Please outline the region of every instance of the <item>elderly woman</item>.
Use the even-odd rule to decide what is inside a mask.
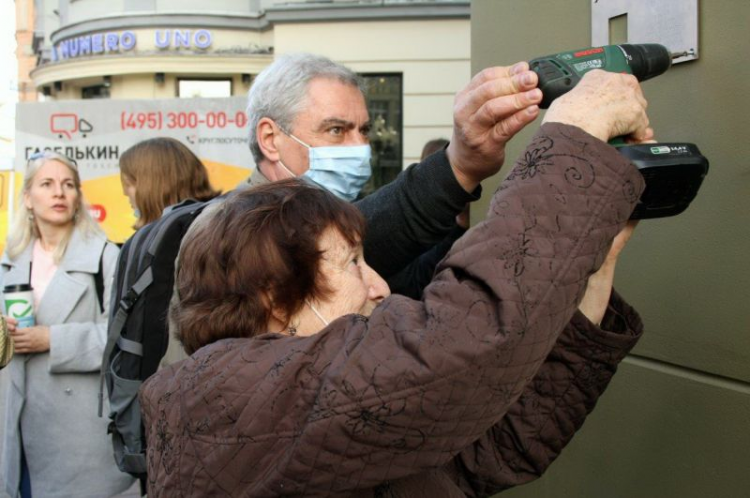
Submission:
[[[81,183],[76,164],[65,156],[49,151],[31,157],[28,163],[16,216],[2,260],[0,290],[8,285],[31,284],[36,325],[21,328],[16,318],[6,317],[16,355],[2,374],[6,396],[2,403],[4,430],[0,476],[4,492],[11,496],[109,496],[126,490],[133,480],[119,472],[115,465],[106,433],[106,422],[96,416],[99,371],[106,337],[106,321],[109,290],[118,252],[88,213],[81,191]]]
[[[420,301],[389,294],[386,284],[362,259],[363,220],[356,210],[321,190],[297,181],[285,181],[234,194],[191,229],[182,246],[177,284],[180,299],[171,312],[190,358],[160,371],[145,383],[140,396],[147,430],[149,496],[486,496],[539,476],[580,427],[622,359],[642,333],[640,319],[611,289],[615,260],[630,231],[624,227],[644,185],[636,168],[604,142],[611,137],[632,132],[641,139],[649,136],[644,102],[634,78],[590,72],[581,84],[548,111],[545,124],[494,197],[488,218],[456,242]]]

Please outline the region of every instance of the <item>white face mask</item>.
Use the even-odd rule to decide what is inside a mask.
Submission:
[[[309,169],[301,176],[309,179],[340,198],[349,201],[355,200],[357,196],[371,176],[371,149],[369,145],[355,146],[343,146],[313,147],[305,143],[290,133],[283,132],[309,150]],[[297,177],[280,161],[278,162],[292,176]]]

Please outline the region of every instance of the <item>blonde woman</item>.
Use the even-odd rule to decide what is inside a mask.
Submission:
[[[21,328],[15,319],[5,316],[15,347],[15,357],[3,373],[6,397],[1,404],[4,427],[0,480],[6,488],[0,491],[12,496],[108,496],[127,490],[133,479],[120,472],[115,465],[106,431],[106,420],[97,417],[98,376],[105,343],[108,299],[118,252],[88,213],[81,191],[81,183],[76,163],[65,156],[49,151],[34,155],[29,159],[17,211],[0,266],[0,289],[10,285],[30,284],[33,290],[35,325]]]

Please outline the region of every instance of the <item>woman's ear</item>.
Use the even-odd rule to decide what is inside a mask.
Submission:
[[[296,335],[300,320],[296,315],[288,319],[284,313],[277,312],[276,310],[272,309],[268,327],[269,332],[284,333],[291,335]]]
[[[23,200],[25,208],[33,213],[32,206],[30,196],[28,191],[24,191],[23,194]]]
[[[269,322],[267,326],[269,332],[283,333],[283,331],[289,327],[290,320],[286,313],[282,311],[279,307],[275,306],[268,290],[262,293],[262,297],[264,304],[268,310],[270,310]]]

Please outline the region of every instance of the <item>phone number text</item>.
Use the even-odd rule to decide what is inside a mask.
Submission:
[[[204,113],[192,112],[132,112],[122,111],[120,118],[121,130],[136,129],[148,129],[152,130],[171,129],[193,129],[203,126],[210,128],[225,128],[229,127],[244,128],[247,124],[247,117],[244,112],[238,111],[234,114],[221,111]]]

